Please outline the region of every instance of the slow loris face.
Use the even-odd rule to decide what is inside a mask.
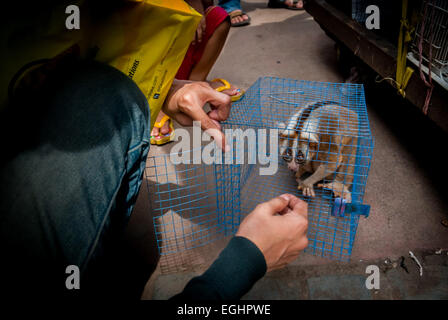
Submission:
[[[301,166],[308,164],[315,155],[315,143],[308,140],[303,140],[301,136],[300,140],[297,136],[290,137],[286,137],[280,134],[280,149],[281,155],[284,161],[288,163],[288,168],[292,171],[297,172]]]
[[[307,166],[316,154],[319,140],[318,135],[313,132],[317,132],[318,119],[314,119],[310,118],[310,110],[307,108],[302,108],[295,113],[289,120],[288,124],[279,123],[279,128],[283,130],[280,134],[279,141],[280,149],[280,153],[285,162],[287,162],[289,170],[296,172],[303,166]]]

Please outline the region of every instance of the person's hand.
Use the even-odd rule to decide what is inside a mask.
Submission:
[[[193,45],[197,43],[201,43],[206,31],[206,20],[205,16],[203,16],[200,21],[196,30],[195,38],[192,43]]]
[[[300,199],[290,194],[285,194],[269,201],[259,204],[242,222],[236,235],[249,239],[260,249],[264,256],[266,261],[268,271],[281,268],[296,259],[300,252],[306,248],[308,244],[308,240],[306,234],[308,225],[307,212],[307,203]]]
[[[162,108],[165,113],[174,119],[183,126],[191,126],[194,121],[200,121],[201,128],[213,137],[217,145],[225,151],[229,151],[230,147],[226,145],[225,137],[221,130],[220,121],[226,120],[230,113],[231,99],[228,95],[215,90],[206,82],[187,81],[179,80],[174,80],[173,84],[169,92]],[[210,104],[212,110],[207,113],[202,109],[206,103]]]

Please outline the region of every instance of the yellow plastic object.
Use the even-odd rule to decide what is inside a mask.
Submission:
[[[410,79],[414,71],[410,66],[406,66],[407,58],[407,53],[408,45],[412,39],[412,34],[415,28],[410,24],[407,15],[408,0],[402,0],[402,16],[400,29],[398,43],[397,63],[396,78],[396,83],[398,92],[404,97],[407,95],[405,90]]]
[[[173,122],[170,121],[169,126],[169,131],[166,135],[152,136],[151,134],[150,143],[153,145],[162,145],[174,141],[175,137]],[[215,82],[219,81],[224,84],[224,85],[215,89],[216,91],[221,92],[225,90],[232,88],[230,84],[226,79],[217,78],[211,81]],[[171,120],[169,116],[165,115],[160,121],[155,123],[154,127],[161,129],[166,122]],[[245,91],[241,89],[239,94],[231,97],[232,101],[238,101],[243,96]]]
[[[197,26],[202,16],[183,0],[124,0],[117,6],[111,3],[97,12],[93,12],[88,4],[95,1],[72,0],[71,5],[78,5],[80,13],[80,28],[71,30],[66,29],[65,22],[69,15],[65,13],[66,5],[53,5],[44,14],[35,16],[32,21],[21,21],[18,16],[17,26],[11,24],[5,31],[6,39],[18,39],[23,33],[23,25],[34,32],[27,33],[27,41],[5,41],[5,54],[4,61],[8,61],[7,70],[2,69],[0,76],[0,103],[6,100],[8,83],[22,67],[32,61],[43,59],[51,59],[72,46],[79,46],[81,57],[90,57],[113,66],[121,71],[135,82],[147,98],[150,107],[152,128],[174,78],[195,35]]]
[[[214,89],[217,90],[215,91],[221,92],[225,90],[231,89],[231,85],[230,84],[227,80],[220,78],[215,78],[217,79],[213,79],[212,82],[220,82],[224,85]],[[231,96],[231,101],[234,102],[235,102],[241,99],[245,92],[245,91],[241,89],[237,89],[239,90],[239,93],[236,95]]]
[[[152,136],[151,134],[150,143],[153,145],[161,145],[174,141],[175,135],[173,123],[174,122],[170,121],[169,124],[169,131],[167,134],[163,135],[159,134],[159,136]],[[170,117],[166,115],[162,118],[162,120],[156,123],[155,122],[154,127],[161,129],[166,122],[166,121],[171,120]]]
[[[97,56],[98,60],[106,62],[120,70],[133,79],[147,98],[151,112],[151,129],[162,106],[174,78],[183,60],[189,46],[195,35],[197,26],[202,16],[182,0],[172,0],[168,1],[154,0],[129,1],[132,5],[125,7],[115,14],[100,28],[96,28],[96,44],[100,49]]]

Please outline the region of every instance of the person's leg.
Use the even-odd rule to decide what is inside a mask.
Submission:
[[[202,43],[191,44],[176,75],[176,79],[183,80],[197,80],[204,81],[217,59],[226,41],[230,26],[229,21],[229,17],[226,11],[218,6],[208,7],[205,12],[206,24],[206,28]]]
[[[208,75],[216,61],[218,57],[221,52],[227,38],[228,33],[230,29],[230,24],[228,20],[226,20],[218,26],[212,36],[207,43],[207,44],[201,58],[198,63],[194,66],[189,76],[189,80],[200,81],[206,81]],[[231,88],[223,91],[222,92],[231,96],[238,94],[238,88],[232,85],[231,84]],[[213,88],[217,88],[223,85],[221,82],[217,81],[215,82],[210,82],[210,84]]]
[[[111,247],[123,231],[133,208],[141,184],[147,153],[149,149],[149,133],[150,115],[146,99],[139,89],[128,77],[112,67],[91,62],[78,64],[54,77],[44,93],[15,105],[11,116],[2,119],[3,138],[13,139],[11,145],[19,146],[13,153],[4,156],[0,173],[0,246],[2,254],[1,279],[3,288],[9,287],[8,293],[38,294],[41,298],[45,293],[52,295],[86,293],[92,282],[86,280],[95,280],[97,275],[90,270],[101,270],[101,259],[115,249]],[[78,266],[81,271],[81,290],[68,291],[65,286],[65,268],[69,265]]]
[[[240,0],[219,0],[218,3],[219,6],[226,10],[227,13],[230,14],[234,12],[241,11],[242,11]],[[241,23],[241,22],[249,20],[249,18],[247,14],[242,14],[244,15],[237,16],[231,19],[231,24]]]
[[[228,20],[225,20],[216,28],[212,36],[208,40],[204,50],[200,59],[196,65],[194,65],[192,70],[188,78],[190,80],[201,81],[205,81],[208,75],[216,61],[221,52],[224,45],[225,44],[230,27],[230,24]]]

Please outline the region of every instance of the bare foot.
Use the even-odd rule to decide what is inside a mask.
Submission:
[[[221,91],[221,92],[226,94],[230,96],[234,96],[239,94],[241,91],[242,90],[233,85],[231,85],[230,89],[228,89]],[[215,89],[224,85],[222,82],[218,81],[211,81],[209,83],[212,88]]]
[[[156,127],[153,127],[151,134],[152,136],[157,137],[160,135],[164,135],[169,133],[169,126],[171,119],[168,119],[160,129]],[[231,96],[238,95],[241,91],[240,89],[232,85],[230,89],[224,90],[221,92]],[[209,82],[210,86],[214,89],[224,85],[224,84],[219,81],[212,81],[214,82]],[[160,111],[157,117],[156,122],[160,122],[165,115],[164,111]]]
[[[247,21],[249,19],[247,15],[245,14],[242,15],[233,17],[232,19],[231,17],[231,24],[240,23],[240,22]],[[234,12],[239,10],[236,10],[229,13],[229,15]]]
[[[291,8],[303,9],[303,1],[301,0],[297,1],[297,2],[295,5],[293,0],[286,0],[285,2],[285,6],[286,5]]]
[[[172,119],[168,120],[167,120],[162,127],[162,128],[153,127],[153,130],[151,131],[151,135],[155,137],[159,136],[160,134],[163,135],[169,133],[169,123],[171,120]],[[162,119],[165,115],[163,111],[160,111],[157,117],[156,122],[158,122],[162,120]]]

